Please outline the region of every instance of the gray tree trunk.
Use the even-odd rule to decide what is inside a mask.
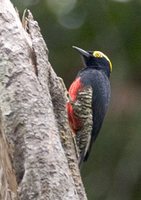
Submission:
[[[70,128],[69,128],[65,106],[67,101],[66,94],[66,90],[63,83],[53,70],[48,60],[48,50],[40,32],[37,22],[33,20],[32,14],[28,11],[27,21],[24,18],[25,31],[17,13],[9,0],[0,0],[0,200],[52,200],[85,200],[87,199],[78,167],[77,159],[77,155]]]

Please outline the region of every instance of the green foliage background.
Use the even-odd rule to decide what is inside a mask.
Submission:
[[[62,77],[68,87],[73,80],[78,70],[81,68],[82,64],[79,55],[70,47],[73,45],[89,50],[100,50],[110,57],[113,64],[113,71],[111,75],[112,97],[110,107],[100,134],[93,148],[93,151],[88,162],[84,166],[82,170],[83,179],[87,192],[89,200],[141,200],[141,155],[141,108],[140,104],[141,98],[141,0],[64,0],[13,0],[14,5],[19,9],[21,16],[24,9],[27,8],[31,10],[35,18],[38,22],[42,33],[50,51],[49,56],[50,61],[58,75]]]

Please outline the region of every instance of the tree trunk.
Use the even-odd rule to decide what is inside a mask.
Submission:
[[[37,22],[33,20],[32,14],[28,11],[27,20],[22,20],[26,29],[25,31],[17,13],[9,0],[0,0],[0,199],[3,200],[55,200],[85,200],[87,199],[78,167],[78,162],[77,153],[71,131],[68,124],[66,109],[66,104],[67,100],[65,87],[62,80],[55,74],[48,60],[48,50],[40,32]]]

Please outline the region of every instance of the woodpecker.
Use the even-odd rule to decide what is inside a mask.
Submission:
[[[68,117],[70,125],[73,130],[75,136],[76,142],[79,152],[80,157],[79,160],[79,166],[83,161],[87,161],[91,150],[92,145],[96,139],[101,128],[105,115],[107,111],[110,99],[111,93],[110,83],[109,79],[112,71],[112,64],[108,57],[103,53],[99,51],[86,51],[78,47],[74,46],[72,47],[79,52],[82,58],[84,66],[78,73],[75,79],[71,85],[68,91],[69,97],[69,101],[67,104]]]

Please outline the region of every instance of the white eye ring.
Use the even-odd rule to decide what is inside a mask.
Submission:
[[[103,57],[109,62],[110,68],[111,73],[112,71],[112,64],[109,58],[103,53],[99,51],[94,51],[93,54],[93,56],[97,58],[101,58]]]

